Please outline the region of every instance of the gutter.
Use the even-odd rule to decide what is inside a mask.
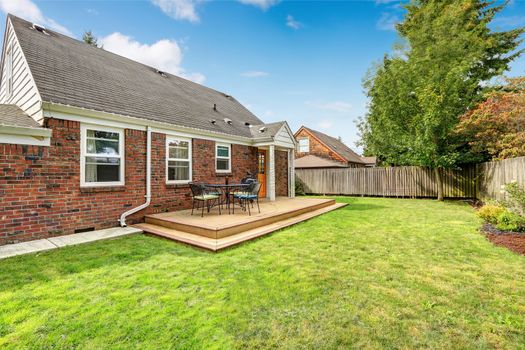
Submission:
[[[151,128],[147,125],[147,134],[146,167],[146,192],[145,199],[146,197],[146,202],[138,206],[127,211],[122,214],[119,220],[121,227],[126,227],[126,217],[137,212],[142,210],[146,208],[150,205],[151,201]]]

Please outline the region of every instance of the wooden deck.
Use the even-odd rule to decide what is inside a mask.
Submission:
[[[258,237],[339,208],[347,204],[336,203],[333,199],[299,198],[290,199],[282,197],[273,202],[267,201],[260,201],[261,213],[259,214],[255,206],[251,216],[237,208],[235,214],[228,214],[225,208],[220,216],[217,208],[213,208],[210,213],[205,213],[203,218],[197,210],[191,216],[191,210],[187,210],[147,215],[144,224],[134,225],[146,233],[155,235],[215,251]]]

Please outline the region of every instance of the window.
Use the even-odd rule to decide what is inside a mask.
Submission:
[[[216,144],[216,172],[220,172],[225,173],[231,172],[231,145],[227,144]]]
[[[167,176],[166,183],[186,183],[192,180],[192,168],[191,160],[192,156],[191,151],[191,140],[189,139],[171,138],[167,137],[166,161],[167,163]]]
[[[6,59],[6,92],[8,97],[12,96],[13,88],[13,53],[12,46],[9,46],[7,50]]]
[[[124,139],[123,130],[98,126],[81,125],[81,186],[103,186],[124,185]]]
[[[299,150],[297,151],[307,153],[309,152],[309,138],[300,138],[299,140],[298,138]]]

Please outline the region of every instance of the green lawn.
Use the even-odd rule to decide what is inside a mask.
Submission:
[[[219,253],[210,253],[165,240],[140,235],[68,248],[0,261],[0,348],[157,349],[316,348],[525,348],[525,257],[492,245],[477,231],[480,223],[469,206],[458,202],[440,203],[428,200],[353,198],[338,198],[349,206],[265,237]]]

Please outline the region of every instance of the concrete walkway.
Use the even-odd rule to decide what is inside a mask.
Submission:
[[[134,227],[115,227],[117,228],[112,228],[75,234],[55,237],[20,243],[0,246],[0,259],[26,254],[40,252],[59,248],[67,246],[86,243],[129,235],[131,234],[142,233],[143,231]]]

